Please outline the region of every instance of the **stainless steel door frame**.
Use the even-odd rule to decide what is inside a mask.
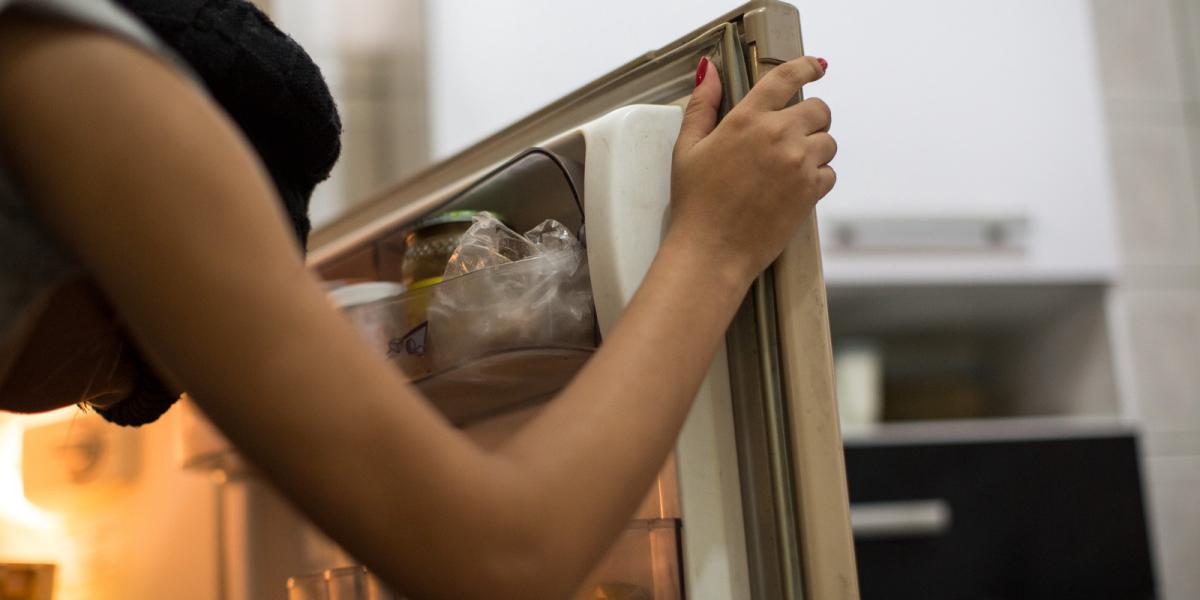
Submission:
[[[798,531],[804,594],[809,599],[850,599],[860,597],[850,522],[845,462],[836,402],[828,311],[816,217],[814,213],[755,287],[754,294],[760,314],[774,310],[775,345],[779,352],[784,403],[779,412],[783,422],[772,429],[785,431],[793,506]],[[751,81],[758,81],[776,65],[804,55],[798,11],[788,4],[772,3],[749,12],[744,17],[745,36],[750,55],[749,66]]]
[[[741,478],[752,591],[755,598],[858,598],[844,463],[834,390],[828,316],[814,214],[777,262],[757,279],[727,334]],[[757,82],[776,65],[803,55],[798,11],[788,4],[772,3],[746,11],[740,23],[740,45],[744,48],[748,82]],[[740,99],[747,89],[726,94]]]

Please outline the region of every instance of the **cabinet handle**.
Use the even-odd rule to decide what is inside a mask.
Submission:
[[[942,535],[950,529],[952,513],[949,503],[940,499],[923,500],[853,503],[850,508],[852,529],[855,539],[862,540],[887,539],[923,537],[934,537]]]

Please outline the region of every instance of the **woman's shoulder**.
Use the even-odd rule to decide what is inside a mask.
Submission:
[[[178,59],[169,46],[165,44],[139,19],[123,7],[110,0],[0,0],[0,16],[9,10],[19,9],[31,14],[52,18],[60,19],[108,33],[123,39],[162,57],[189,77],[195,79],[186,63]]]

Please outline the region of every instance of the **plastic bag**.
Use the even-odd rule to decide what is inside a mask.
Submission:
[[[473,358],[503,350],[546,347],[593,347],[595,342],[594,310],[585,252],[578,240],[560,223],[549,219],[522,237],[490,216],[478,216],[447,264],[444,282],[434,287],[428,308],[428,333],[437,370],[453,367]]]

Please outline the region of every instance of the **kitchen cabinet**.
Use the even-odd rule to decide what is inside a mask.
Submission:
[[[1146,521],[1147,503],[1139,487],[1144,474],[1140,465],[1138,429],[1113,418],[1042,418],[958,423],[934,427],[927,424],[896,425],[868,434],[847,434],[846,449],[853,522],[864,598],[900,599],[985,598],[1056,599],[1149,599],[1156,593]]]
[[[802,14],[820,24],[807,38],[832,60],[829,76],[814,88],[835,110],[833,131],[840,141],[838,189],[819,206],[829,285],[868,283],[991,283],[1103,281],[1112,277],[1116,259],[1113,186],[1091,6],[1084,0],[1049,3],[1021,0],[999,6],[922,0],[900,3],[878,0],[851,5],[814,2],[800,4]],[[984,235],[970,240],[973,228]]]

